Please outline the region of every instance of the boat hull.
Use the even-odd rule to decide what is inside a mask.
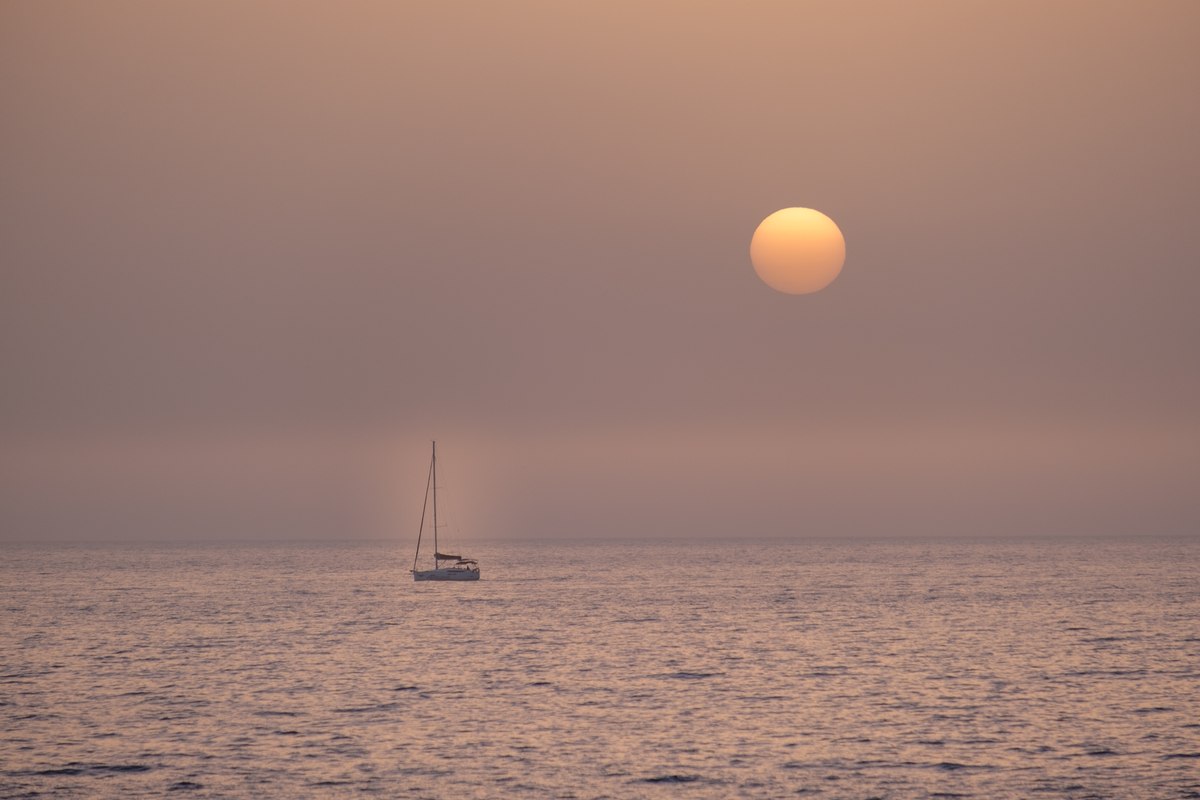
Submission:
[[[477,581],[480,577],[480,572],[478,568],[472,569],[463,569],[444,568],[429,570],[413,570],[412,573],[414,581]]]

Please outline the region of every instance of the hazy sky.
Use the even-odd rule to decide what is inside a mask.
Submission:
[[[1195,532],[1200,517],[1200,5],[1193,2],[680,3],[3,2],[0,11],[0,528],[5,536],[414,536],[431,437],[440,441],[464,537],[617,533],[627,535]],[[837,220],[847,238],[847,266],[829,290],[803,298],[774,293],[755,277],[746,250],[757,222],[780,207],[814,206]]]

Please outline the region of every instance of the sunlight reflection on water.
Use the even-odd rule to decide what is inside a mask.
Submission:
[[[830,797],[1200,797],[1200,545],[1186,541],[1011,543],[669,543],[479,544],[484,579],[476,584],[412,583],[406,573],[407,549],[376,544],[8,548],[0,572],[0,796],[85,796],[330,796],[357,794],[476,797],[775,797],[802,793]]]

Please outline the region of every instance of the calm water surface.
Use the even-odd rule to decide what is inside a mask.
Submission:
[[[349,796],[643,798],[752,797],[1200,798],[1200,545],[1184,541],[1078,543],[484,544],[470,549],[482,561],[484,580],[474,584],[412,583],[407,548],[368,544],[339,545],[7,548],[0,555],[0,797],[345,797]]]

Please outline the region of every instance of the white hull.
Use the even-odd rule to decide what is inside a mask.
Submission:
[[[478,568],[473,569],[451,568],[441,568],[430,570],[413,570],[412,573],[414,581],[470,581],[479,580],[480,572]]]

